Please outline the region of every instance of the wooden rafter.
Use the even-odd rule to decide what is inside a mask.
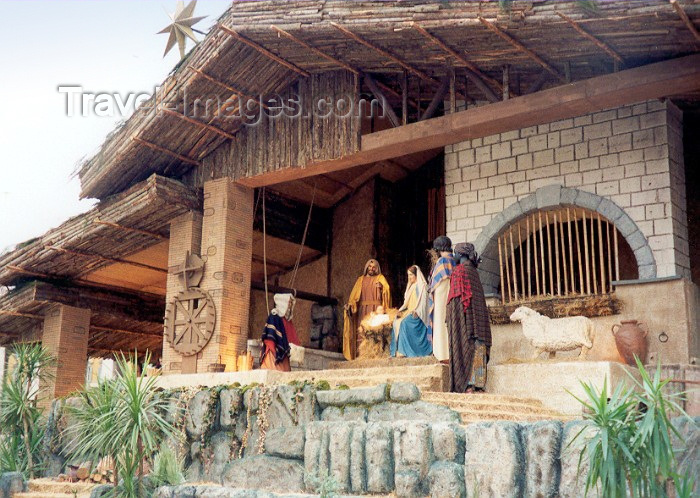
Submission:
[[[529,94],[540,91],[546,82],[549,72],[543,69],[540,74],[536,80],[532,84],[526,93]]]
[[[293,71],[303,76],[307,77],[311,75],[306,71],[278,56],[267,49],[229,28],[223,25],[219,24],[218,27],[225,32],[237,40],[245,44],[269,58],[275,61]]]
[[[96,219],[91,222],[94,223],[99,224],[107,226],[120,230],[127,231],[140,234],[145,235],[162,240],[169,240],[169,237],[163,235],[155,232],[150,231],[126,226],[111,222],[104,221],[99,219]]]
[[[429,32],[417,23],[413,22],[413,28],[415,29],[422,35],[431,41],[458,61],[468,69],[469,69],[468,76],[478,85],[477,80],[482,83],[487,82],[493,85],[501,92],[501,86],[498,81],[483,73],[478,67],[456,51],[450,47],[437,37]]]
[[[440,85],[440,82],[436,80],[424,72],[412,66],[391,53],[357,35],[346,28],[334,22],[329,23],[350,38],[389,59],[401,66],[402,68],[421,79],[434,85]]]
[[[202,77],[207,80],[230,91],[234,94],[240,99],[245,99],[249,101],[253,100],[252,101],[266,109],[270,108],[262,102],[261,99],[255,98],[246,94],[240,90],[234,87],[227,83],[221,81],[213,77],[201,70],[192,66],[188,66],[188,68]]]
[[[320,57],[329,61],[359,76],[360,71],[345,63],[331,56],[284,30],[272,24],[271,28],[281,35],[303,46]]]
[[[157,267],[142,263],[117,258],[113,258],[95,254],[82,252],[51,245],[44,245],[45,248],[59,252],[85,258],[94,258],[106,262],[117,264],[124,264],[163,273],[167,273],[167,269]]]
[[[481,17],[478,18],[485,26],[504,40],[525,54],[563,82],[565,81],[564,77],[553,67],[531,50],[526,47],[521,43],[506,33],[501,28]]]
[[[314,53],[320,57],[325,59],[349,71],[358,76],[362,74],[362,71],[324,52],[302,40],[288,32],[272,24],[271,28],[283,36],[301,45]],[[377,85],[383,90],[393,95],[394,97],[401,98],[401,94],[389,86],[379,81],[375,80]],[[411,102],[414,107],[418,107],[418,103]]]
[[[388,100],[379,87],[376,82],[369,74],[365,74],[364,77],[365,82],[369,88],[375,96],[381,103],[382,107],[388,118],[394,127],[400,126],[400,121],[394,110],[391,106]]]
[[[122,329],[111,327],[98,326],[94,325],[90,325],[90,329],[93,329],[99,331],[115,332],[116,333],[128,335],[146,336],[155,337],[159,337],[163,334],[158,333],[154,333],[137,331]]]
[[[571,25],[574,30],[603,50],[615,60],[623,64],[625,63],[621,56],[614,51],[610,46],[587,31],[582,28],[579,24],[569,17],[562,13],[557,11],[556,14],[561,18]]]
[[[189,164],[196,166],[200,166],[201,162],[197,160],[191,158],[180,154],[170,150],[148,141],[142,139],[138,137],[132,137],[132,140],[147,147],[178,159],[183,162]]]
[[[228,132],[214,126],[197,120],[183,114],[170,109],[165,108],[161,108],[160,111],[194,125],[204,129],[215,133],[225,138],[229,139],[233,139],[236,137],[234,135]]]
[[[0,310],[0,315],[12,316],[32,319],[37,320],[43,320],[44,316],[40,315],[20,312],[7,310]]]
[[[694,36],[696,40],[700,42],[700,33],[688,16],[680,3],[676,0],[669,0],[672,6],[682,20]]]

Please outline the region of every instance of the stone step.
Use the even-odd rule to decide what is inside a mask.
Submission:
[[[433,365],[439,363],[434,356],[428,356],[426,357],[403,357],[397,358],[393,357],[372,359],[359,359],[348,361],[334,361],[328,363],[328,369],[358,369],[371,368],[394,367],[429,365]]]
[[[529,422],[541,420],[569,420],[573,417],[568,416],[547,408],[538,400],[485,393],[472,394],[462,393],[422,392],[422,397],[424,401],[447,406],[459,414],[464,424],[487,421],[512,421]]]
[[[421,390],[432,391],[443,391],[447,388],[449,380],[449,366],[434,362],[430,364],[355,368],[342,368],[314,371],[300,371],[285,373],[281,380],[287,382],[295,380],[300,381],[307,380],[317,382],[321,380],[327,380],[332,387],[342,384],[352,387],[372,386],[384,383],[409,382],[416,384]]]
[[[81,482],[61,482],[47,478],[33,479],[28,481],[27,492],[12,495],[17,498],[60,497],[89,497],[92,489],[97,485],[93,483]]]

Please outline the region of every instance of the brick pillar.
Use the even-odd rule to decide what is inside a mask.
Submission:
[[[91,310],[63,305],[56,305],[46,315],[44,319],[42,341],[45,348],[57,358],[57,366],[53,367],[50,372],[55,378],[48,390],[48,397],[51,399],[64,396],[76,390],[84,385],[87,365],[87,352]]]
[[[204,186],[204,211],[202,231],[202,256],[205,261],[205,272],[200,287],[209,293],[214,302],[216,310],[216,322],[213,337],[198,356],[197,365],[197,372],[207,372],[210,364],[222,362],[227,365],[226,371],[234,370],[237,355],[245,353],[247,347],[252,256],[253,214],[254,206],[252,189],[244,187],[225,178],[206,182]]]
[[[170,302],[180,291],[184,290],[175,272],[184,261],[188,250],[192,254],[200,254],[202,222],[202,214],[197,212],[189,212],[172,220],[170,226],[170,234],[168,264],[169,270],[167,277],[166,294],[166,303]],[[170,344],[164,336],[161,362],[164,374],[181,373],[182,369],[182,356],[172,348]]]

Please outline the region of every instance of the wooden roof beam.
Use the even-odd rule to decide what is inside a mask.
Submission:
[[[562,13],[557,11],[556,14],[561,18],[571,25],[574,30],[603,50],[615,60],[624,65],[624,61],[620,55],[616,52],[607,44],[585,30],[577,23],[574,20]]]
[[[162,240],[169,240],[169,237],[163,235],[155,232],[150,231],[126,226],[111,222],[104,221],[99,219],[92,220],[92,223],[100,224],[114,228],[120,230],[127,231],[140,234],[145,235]]]
[[[221,87],[230,91],[235,95],[241,100],[245,99],[250,101],[251,100],[255,102],[259,105],[266,109],[269,109],[269,107],[259,99],[248,95],[236,88],[227,83],[221,81],[213,77],[201,70],[190,65],[188,68],[202,77],[207,80]]]
[[[373,78],[368,74],[364,74],[364,80],[368,87],[374,95],[381,103],[382,107],[388,118],[394,127],[400,126],[401,123],[394,110],[389,103],[388,100]]]
[[[413,22],[413,28],[415,29],[423,36],[431,41],[458,61],[468,69],[467,74],[470,79],[481,89],[487,82],[496,87],[498,91],[502,91],[501,84],[496,80],[485,74],[474,64],[468,60],[437,37],[429,32],[417,23]]]
[[[107,327],[94,325],[90,325],[90,329],[101,331],[114,332],[120,334],[129,335],[157,337],[162,337],[162,333],[154,333],[122,329],[111,327]]]
[[[441,84],[434,96],[429,105],[425,111],[421,116],[419,121],[429,119],[433,116],[437,109],[439,105],[443,100],[449,88],[450,82],[450,76],[449,74],[442,79]]]
[[[44,316],[40,315],[27,313],[19,312],[8,310],[0,310],[0,315],[11,316],[16,317],[27,318],[35,320],[43,320]]]
[[[142,263],[117,258],[113,258],[91,253],[86,253],[52,245],[45,245],[44,247],[51,250],[84,258],[94,258],[105,262],[109,262],[115,264],[124,264],[167,274],[167,269],[165,269]]]
[[[225,138],[230,139],[234,139],[235,135],[232,134],[214,126],[197,120],[183,114],[170,109],[165,108],[161,108],[160,111],[172,116],[176,117],[181,120],[217,134]]]
[[[698,42],[700,42],[700,33],[688,16],[680,3],[676,0],[669,0],[672,6],[682,20]]]
[[[500,37],[543,67],[563,83],[565,82],[565,79],[557,70],[531,50],[526,47],[521,43],[506,33],[501,28],[481,17],[478,19],[489,29]]]
[[[330,22],[330,24],[350,38],[396,63],[404,69],[412,74],[429,83],[439,86],[440,82],[436,80],[424,72],[416,68],[405,62],[393,54],[368,41],[335,22]]]
[[[175,158],[185,163],[190,164],[196,166],[200,166],[201,162],[197,160],[190,158],[165,148],[151,142],[142,139],[138,137],[132,137],[132,140],[147,147]]]
[[[221,24],[217,27],[237,40],[249,46],[263,55],[297,73],[305,77],[311,76],[309,75],[311,74],[290,62],[278,56],[262,46],[231,29]]]
[[[569,118],[615,107],[700,89],[700,53],[587,79],[488,105],[476,107],[428,120],[364,135],[359,151],[341,158],[318,162],[299,167],[292,167],[236,180],[240,184],[251,187],[260,187],[374,163],[378,161],[442,147],[462,141]]]

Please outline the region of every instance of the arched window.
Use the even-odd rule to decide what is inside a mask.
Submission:
[[[637,278],[637,264],[632,250],[613,224],[596,212],[576,207],[560,207],[529,214],[506,229],[498,238],[498,253],[500,268],[500,292],[503,303],[509,303],[549,297],[606,294],[613,291],[612,281]]]

